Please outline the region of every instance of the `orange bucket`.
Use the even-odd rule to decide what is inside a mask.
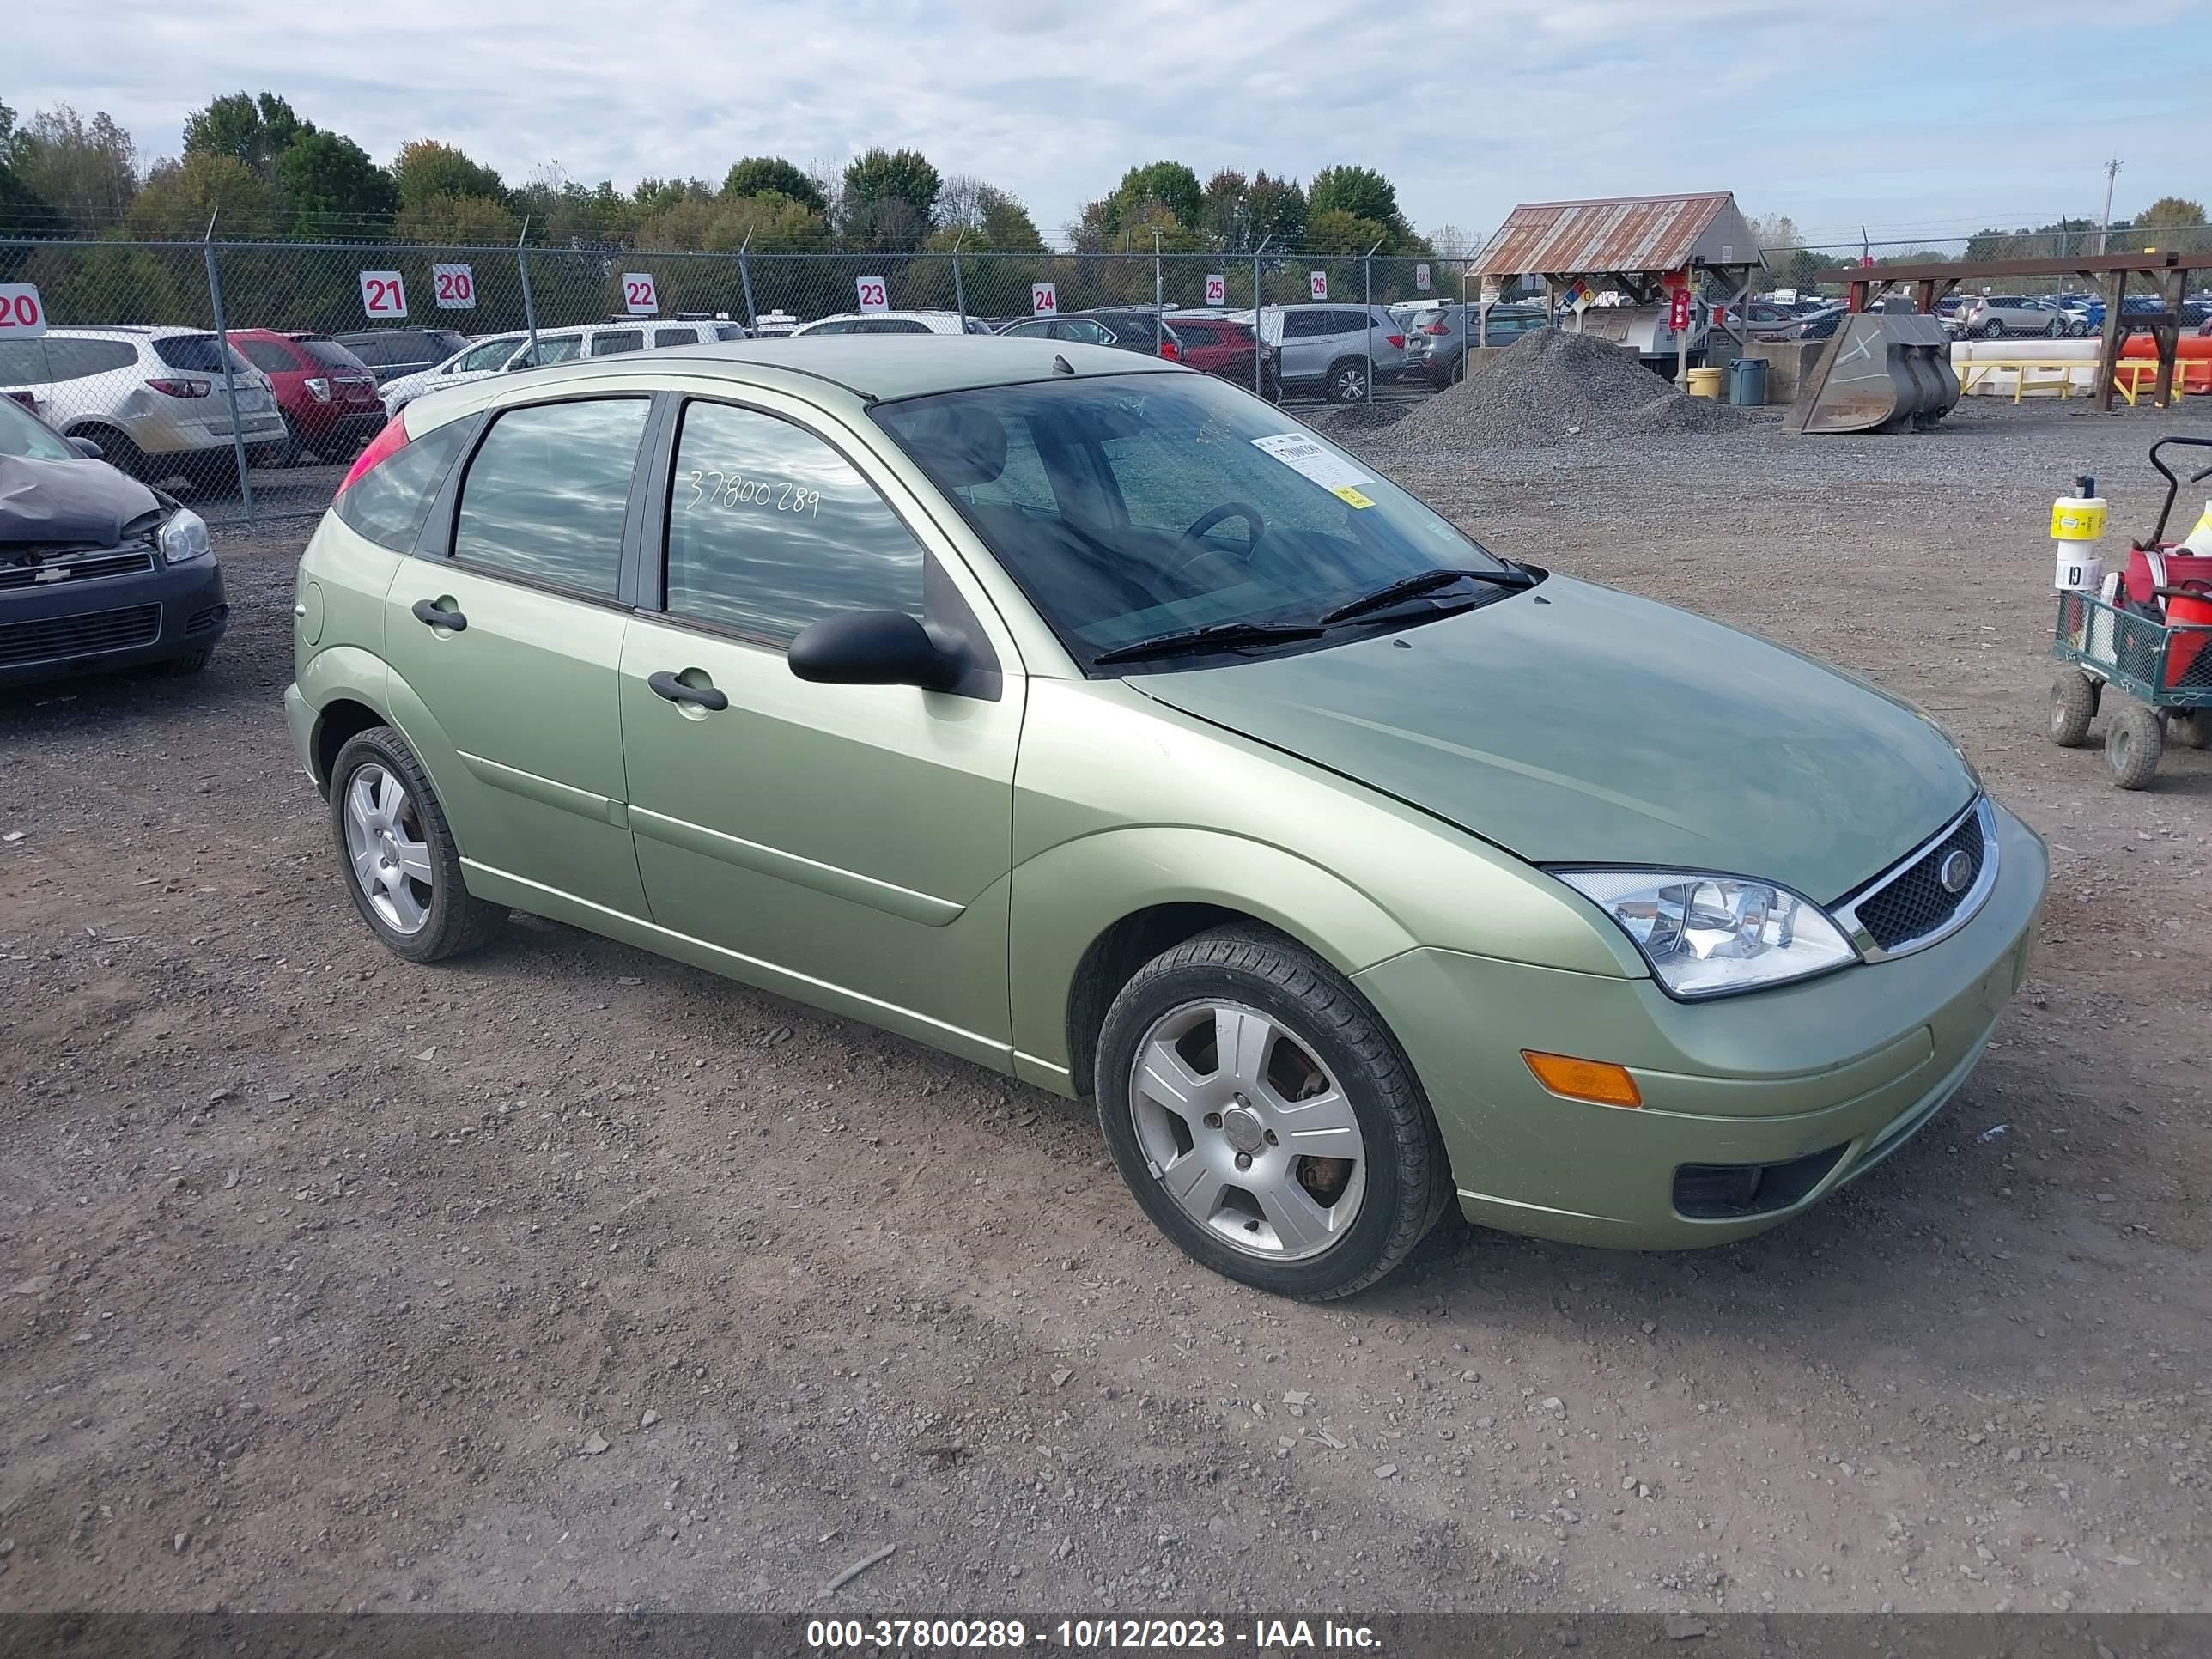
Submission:
[[[2188,586],[2160,590],[2166,605],[2166,618],[2168,627],[2207,631],[2185,631],[2174,634],[2168,641],[2165,683],[2169,688],[2179,684],[2189,673],[2208,643],[2212,643],[2212,595],[2201,582]]]

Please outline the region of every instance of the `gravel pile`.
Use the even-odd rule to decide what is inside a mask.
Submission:
[[[1334,434],[1369,431],[1396,425],[1425,405],[1415,399],[1399,398],[1378,398],[1376,401],[1297,411],[1304,421],[1316,430]]]
[[[1444,448],[1557,444],[1589,437],[1707,432],[1735,426],[1730,411],[1710,401],[1691,398],[1645,368],[1620,347],[1560,328],[1533,331],[1457,385],[1431,398],[1396,426],[1395,437]]]

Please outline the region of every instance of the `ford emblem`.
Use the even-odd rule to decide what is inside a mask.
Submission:
[[[1972,883],[1975,874],[1974,860],[1965,850],[1954,850],[1947,855],[1939,867],[1938,877],[1940,884],[1946,892],[1955,896],[1963,893]]]

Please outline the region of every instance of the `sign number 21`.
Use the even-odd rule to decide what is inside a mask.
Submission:
[[[360,272],[360,286],[365,315],[373,319],[404,318],[409,313],[402,275],[397,271],[364,271]]]

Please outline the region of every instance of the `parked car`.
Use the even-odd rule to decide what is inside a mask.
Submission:
[[[1484,342],[1492,346],[1510,345],[1528,332],[1552,325],[1541,307],[1498,304],[1489,307],[1486,321],[1479,314],[1481,308],[1455,304],[1430,312],[1405,335],[1407,358],[1411,368],[1436,390],[1465,378],[1468,346]]]
[[[229,332],[232,345],[267,377],[285,427],[287,441],[279,465],[295,465],[309,453],[325,463],[352,458],[387,419],[373,372],[347,349],[326,335],[246,328]]]
[[[0,397],[0,686],[80,671],[159,664],[181,672],[204,667],[225,629],[228,612],[222,578],[206,525],[198,514],[105,462],[91,438],[67,438],[15,400]]]
[[[447,328],[381,328],[336,334],[333,337],[370,368],[380,386],[399,377],[429,369],[450,359],[469,343],[467,337]]]
[[[817,319],[791,331],[791,338],[852,334],[987,334],[992,331],[989,324],[975,317],[963,318],[957,312],[934,310],[895,310],[881,312],[839,313]]]
[[[1399,380],[1413,372],[1406,350],[1406,336],[1384,306],[1304,303],[1263,307],[1259,324],[1261,339],[1279,350],[1285,392],[1323,396],[1334,404],[1364,402],[1373,384]]]
[[[1164,313],[1131,308],[1099,308],[1052,317],[1020,319],[999,330],[1001,334],[1018,338],[1047,338],[1104,346],[1158,356],[1171,362],[1182,360],[1183,343],[1180,330]]]
[[[2009,336],[2042,336],[2056,337],[2066,332],[2067,321],[2062,313],[2037,304],[2027,296],[1988,295],[1973,296],[1960,307],[1956,315],[1961,334],[1972,337],[1996,338]]]
[[[156,484],[179,478],[206,489],[234,489],[238,483],[230,393],[235,391],[239,428],[250,465],[273,465],[282,455],[286,433],[268,380],[234,348],[228,356],[229,386],[218,336],[201,330],[154,325],[51,328],[41,337],[0,342],[0,392],[30,408],[65,435],[94,441],[110,464],[142,482]]]
[[[639,319],[622,322],[539,331],[534,346],[526,332],[509,332],[476,342],[432,369],[387,381],[380,390],[386,416],[396,414],[418,396],[504,373],[562,362],[579,357],[595,358],[636,351],[684,347],[720,342],[725,325],[713,321],[661,321]]]
[[[1097,1107],[1109,1150],[1142,1210],[1197,1261],[1270,1291],[1334,1297],[1381,1279],[1447,1207],[1507,1230],[1630,1249],[1725,1243],[1797,1214],[1897,1152],[1962,1085],[2022,975],[2048,857],[1925,714],[1802,654],[1635,596],[1496,556],[1354,456],[1234,386],[1151,357],[1063,340],[912,338],[575,362],[415,404],[365,451],[306,550],[297,575],[289,732],[327,806],[333,857],[364,927],[400,958],[427,963],[486,943],[520,908],[872,1023]]]
[[[1194,316],[1175,312],[1167,318],[1180,350],[1180,360],[1195,369],[1217,374],[1273,401],[1280,401],[1281,389],[1279,354],[1275,349],[1261,345],[1251,324],[1233,322],[1219,315]],[[1259,378],[1255,386],[1255,358]]]

